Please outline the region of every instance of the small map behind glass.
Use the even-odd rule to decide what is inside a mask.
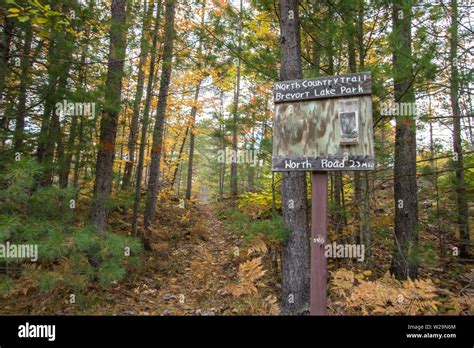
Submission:
[[[340,143],[348,145],[353,144],[357,144],[359,141],[359,128],[358,99],[350,100],[342,101],[338,102],[339,119],[341,132],[340,139]]]

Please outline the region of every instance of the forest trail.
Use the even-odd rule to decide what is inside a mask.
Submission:
[[[129,284],[117,285],[114,290],[117,294],[106,306],[102,304],[96,308],[89,308],[86,312],[119,315],[220,315],[231,314],[235,300],[227,294],[225,287],[237,279],[238,266],[234,264],[233,259],[234,247],[240,244],[239,237],[227,229],[208,205],[197,205],[196,208],[204,225],[198,228],[205,229],[200,237],[189,235],[172,246],[165,272],[153,270],[146,272],[135,279],[135,285]]]
[[[181,209],[174,206],[168,206],[169,212],[165,207],[159,212],[164,213],[155,223],[151,231],[157,238],[166,238],[152,244],[153,250],[145,254],[143,267],[141,271],[123,281],[104,288],[96,284],[90,284],[84,291],[76,292],[65,289],[59,289],[50,294],[24,287],[24,291],[17,294],[7,305],[0,308],[0,314],[74,315],[223,315],[235,313],[236,301],[226,290],[227,286],[237,281],[239,264],[234,254],[235,249],[241,242],[238,235],[228,230],[208,205],[193,204],[189,209]],[[178,225],[188,215],[192,215],[185,225]],[[160,225],[166,217],[170,219],[167,226]],[[71,304],[70,297],[73,293],[76,300]]]

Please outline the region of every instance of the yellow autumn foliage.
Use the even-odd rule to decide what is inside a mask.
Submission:
[[[233,296],[238,297],[242,295],[256,295],[258,292],[258,287],[262,287],[265,285],[258,280],[267,272],[263,269],[262,260],[261,256],[253,259],[240,264],[239,269],[239,282],[236,284],[227,285],[227,289]]]
[[[345,269],[340,269],[332,273],[332,278],[330,284],[330,289],[335,299],[332,304],[345,314],[354,315],[432,315],[437,314],[442,303],[437,300],[436,288],[430,279],[408,280],[402,282],[395,279],[387,272],[382,278],[372,281],[357,278],[353,272]]]

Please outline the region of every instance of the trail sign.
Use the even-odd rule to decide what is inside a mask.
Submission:
[[[372,117],[371,88],[371,73],[358,73],[345,75],[279,82],[275,83],[274,99],[275,105],[272,171],[316,171],[353,170],[374,170],[373,124]]]
[[[312,171],[311,242],[310,314],[315,315],[325,315],[327,311],[327,260],[324,253],[327,240],[327,224],[328,180],[327,171],[344,170],[374,170],[374,154],[371,88],[371,74],[366,72],[360,73],[300,80],[284,81],[275,83],[274,98],[275,104],[272,171]]]

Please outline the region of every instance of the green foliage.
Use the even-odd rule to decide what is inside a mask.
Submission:
[[[20,220],[16,216],[4,215],[0,215],[0,242],[4,243],[6,241],[11,238],[11,237],[15,230],[19,228],[20,224]]]
[[[95,270],[90,264],[86,254],[79,253],[74,253],[70,255],[72,273],[74,275],[78,275],[79,279],[86,280],[93,280],[95,275]],[[79,286],[83,284],[77,283]]]
[[[23,211],[28,198],[34,183],[34,179],[41,174],[42,170],[40,166],[33,160],[27,158],[19,161],[14,161],[8,162],[0,175],[0,211],[6,211],[11,212],[15,210]]]
[[[52,272],[46,272],[37,278],[40,280],[38,285],[41,292],[47,292],[53,289],[57,283],[61,280],[61,276],[56,273]]]
[[[75,211],[70,205],[74,195],[72,190],[49,187],[35,187],[35,181],[40,175],[42,171],[40,166],[29,158],[21,161],[6,163],[4,172],[0,178],[0,244],[8,241],[12,244],[32,244],[38,246],[38,261],[41,265],[41,272],[36,268],[25,267],[22,272],[27,277],[29,272],[34,272],[38,288],[44,292],[50,291],[56,287],[61,286],[77,289],[84,289],[89,281],[99,280],[102,286],[107,286],[113,282],[123,280],[128,270],[135,269],[141,265],[142,244],[139,239],[111,233],[97,235],[93,226],[74,226]],[[0,280],[0,292],[4,293],[11,290],[11,278],[5,277]],[[13,259],[7,261],[21,264],[27,264],[27,260]]]
[[[258,192],[244,192],[239,197],[238,204],[239,208],[243,210],[253,218],[270,218],[272,215],[272,189],[271,174],[263,176],[260,182],[260,188]],[[281,193],[277,186],[275,189],[275,208],[278,209],[281,205]]]
[[[12,279],[6,276],[0,276],[0,295],[5,295],[9,293],[13,288],[13,283]]]
[[[96,251],[99,247],[99,239],[97,235],[94,231],[92,226],[88,226],[83,228],[77,229],[74,234],[74,238],[75,246],[79,251]]]
[[[384,240],[390,238],[391,236],[389,229],[390,228],[388,228],[384,226],[377,226],[375,229],[376,237]]]
[[[108,286],[115,281],[119,281],[123,279],[126,273],[125,269],[119,264],[118,264],[113,260],[107,260],[101,264],[99,271],[99,277],[101,286]]]
[[[277,244],[285,243],[289,236],[289,231],[285,225],[284,221],[282,217],[277,215],[273,219],[259,220],[252,222],[249,227],[248,232],[246,231],[244,235],[244,241],[250,241],[258,235],[262,235],[267,236],[272,243]]]
[[[67,240],[67,237],[61,229],[54,229],[47,232],[42,241],[38,244],[39,256],[40,260],[44,260],[53,262],[54,261],[67,256],[70,250]]]
[[[73,209],[71,209],[71,202],[74,198],[74,194],[73,190],[67,189],[63,189],[52,187],[43,187],[45,188],[40,188],[29,197],[28,206],[29,215],[34,217],[58,220],[63,221],[67,221],[71,219],[73,214]]]
[[[424,243],[423,244],[420,248],[419,253],[420,264],[426,266],[431,267],[435,267],[438,265],[437,258],[438,260],[436,248],[434,243],[429,241]]]
[[[238,233],[246,229],[246,228],[250,222],[250,217],[241,211],[237,209],[224,209],[219,212],[219,216],[226,221],[229,228],[234,232]]]
[[[253,220],[246,214],[238,209],[227,209],[220,211],[220,216],[224,219],[231,230],[235,232],[243,235],[245,243],[248,243],[258,236],[265,236],[271,244],[279,245],[283,243],[288,239],[289,231],[286,227],[282,217],[277,215],[272,218],[268,219]]]
[[[132,208],[133,206],[134,200],[134,196],[130,192],[124,191],[118,191],[116,195],[109,197],[108,204],[109,209],[114,210],[118,208]]]

